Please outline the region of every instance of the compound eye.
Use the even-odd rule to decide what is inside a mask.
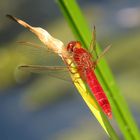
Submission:
[[[77,41],[76,43],[76,47],[79,48],[81,48],[81,44],[80,41]]]
[[[76,41],[71,41],[69,44],[68,42],[67,49],[70,53],[74,51],[73,50],[76,44]]]

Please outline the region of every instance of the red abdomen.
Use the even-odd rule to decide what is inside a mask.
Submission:
[[[94,72],[92,69],[87,69],[86,72],[86,80],[88,84],[96,99],[98,103],[106,115],[110,118],[112,118],[112,114],[110,105],[108,100],[99,82],[98,81]]]

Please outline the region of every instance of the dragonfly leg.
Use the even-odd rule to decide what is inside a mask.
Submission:
[[[76,69],[77,70],[75,66],[73,65],[74,63],[73,56],[70,56],[70,58],[64,58],[64,61],[68,67],[69,71],[73,74],[76,74],[77,73]],[[68,61],[70,60],[71,60],[69,64]],[[71,71],[71,69],[72,69],[72,70]]]
[[[98,57],[97,51],[96,48],[96,30],[95,25],[92,33],[92,39],[90,45],[89,50],[91,53],[92,54],[94,50],[96,57]]]
[[[94,61],[95,65],[94,63],[95,67],[99,61],[108,51],[111,47],[111,45],[108,45],[100,54],[97,58],[95,62]]]
[[[81,88],[83,88],[79,81],[77,80],[81,78],[79,77],[75,77],[75,80],[74,78],[73,82],[78,84]]]
[[[88,87],[86,84],[86,88],[83,89],[83,86],[80,84],[82,83],[77,80],[81,78],[80,77],[76,77],[78,78],[75,78],[73,82],[78,84],[81,89],[85,90],[86,89],[85,93],[89,94],[87,93],[89,93],[87,89]],[[83,82],[84,82],[84,81],[83,80]]]

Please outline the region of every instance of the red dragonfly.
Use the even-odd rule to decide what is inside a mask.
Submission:
[[[71,41],[67,46],[67,50],[71,55],[74,62],[77,68],[77,70],[80,75],[80,76],[84,82],[85,81],[88,85],[89,87],[97,101],[100,106],[105,114],[111,119],[112,118],[112,114],[110,104],[104,92],[104,91],[96,77],[94,70],[96,66],[97,62],[102,55],[107,51],[110,46],[107,47],[97,60],[93,61],[93,57],[92,56],[86,49],[82,48],[82,46],[80,42],[78,41]]]
[[[96,77],[94,70],[100,57],[108,50],[110,46],[108,46],[98,58],[94,61],[94,60],[91,54],[85,49],[84,49],[79,41],[72,41],[68,43],[67,48],[66,48],[69,54],[69,57],[73,60],[71,61],[75,64],[77,71],[79,74],[82,80],[86,82],[93,94],[95,98],[105,114],[111,119],[112,117],[111,107],[106,95],[104,92],[104,91]],[[48,66],[30,65],[23,65],[19,66],[19,69],[26,70],[34,73],[38,73],[47,71],[47,72],[51,71],[51,73],[54,71],[64,70],[66,68],[70,69],[68,68],[73,67],[65,61],[66,58],[64,57],[64,61],[66,62],[67,67],[57,66],[56,67],[52,66]]]
[[[86,49],[82,48],[82,46],[80,42],[78,41],[72,41],[68,43],[67,48],[66,48],[69,54],[69,57],[73,60],[71,61],[75,64],[77,71],[79,74],[82,80],[86,82],[96,99],[98,103],[102,109],[105,114],[111,119],[112,117],[111,107],[106,95],[104,92],[104,91],[96,77],[94,70],[96,67],[98,61],[101,56],[108,50],[110,46],[109,46],[103,51],[102,55],[101,55],[94,61],[93,57],[92,57],[91,53],[89,53]],[[62,59],[66,62],[67,67],[57,66],[56,67],[52,66],[46,66],[28,65],[23,65],[18,67],[23,70],[29,70],[27,71],[38,73],[47,71],[47,72],[51,71],[51,73],[54,71],[64,70],[66,68],[70,69],[68,68],[73,67],[64,60],[68,58],[63,57],[65,58]]]
[[[72,61],[76,66],[76,68],[82,79],[84,81],[88,84],[89,87],[103,111],[109,118],[112,118],[112,114],[110,105],[108,100],[100,84],[95,75],[94,70],[96,66],[98,61],[103,54],[108,50],[110,46],[108,46],[98,58],[96,51],[96,49],[95,51],[97,58],[98,59],[94,60],[90,52],[83,48],[82,47],[81,43],[78,41],[72,41],[69,43],[68,44],[66,49],[64,48],[64,44],[59,40],[56,39],[51,36],[48,32],[41,28],[31,26],[25,22],[17,18],[10,15],[7,15],[9,18],[17,22],[26,28],[27,28],[35,34],[36,34],[41,41],[56,53],[62,57],[62,58],[66,63],[68,69],[71,70],[69,69],[70,65],[65,60],[70,58]],[[26,70],[27,70],[31,72],[41,72],[55,70],[60,70],[64,69],[64,67],[60,67],[44,66],[27,65],[23,65],[18,67],[21,69]],[[93,39],[91,45],[92,48],[92,45],[94,50],[96,47],[96,44],[94,34],[93,35]],[[92,33],[95,33],[95,29],[94,27],[94,32]],[[32,45],[29,43],[28,43],[28,44]]]

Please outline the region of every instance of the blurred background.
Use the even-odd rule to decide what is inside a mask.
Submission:
[[[34,26],[39,26],[45,29],[55,37],[61,40],[66,44],[70,41],[75,39],[56,2],[51,0],[42,0],[38,1],[30,0],[5,0],[0,2],[0,139],[3,140],[51,140],[79,140],[108,139],[104,131],[96,120],[92,115],[82,99],[71,82],[69,82],[49,76],[46,74],[32,74],[17,70],[17,66],[21,64],[59,65],[63,64],[60,58],[50,53],[47,53],[42,50],[36,50],[32,47],[20,45],[17,41],[29,41],[43,46],[36,37],[30,32],[16,23],[6,18],[5,15],[10,14],[20,18]],[[77,0],[87,20],[92,31],[94,25],[96,26],[97,40],[103,48],[112,43],[112,47],[105,56],[112,71],[115,76],[116,81],[135,119],[138,126],[140,127],[140,92],[140,43],[140,1],[138,0],[113,1],[109,0],[105,1],[106,0],[90,0],[86,1],[82,0]],[[120,136],[121,135],[114,119],[111,122],[113,126]]]

